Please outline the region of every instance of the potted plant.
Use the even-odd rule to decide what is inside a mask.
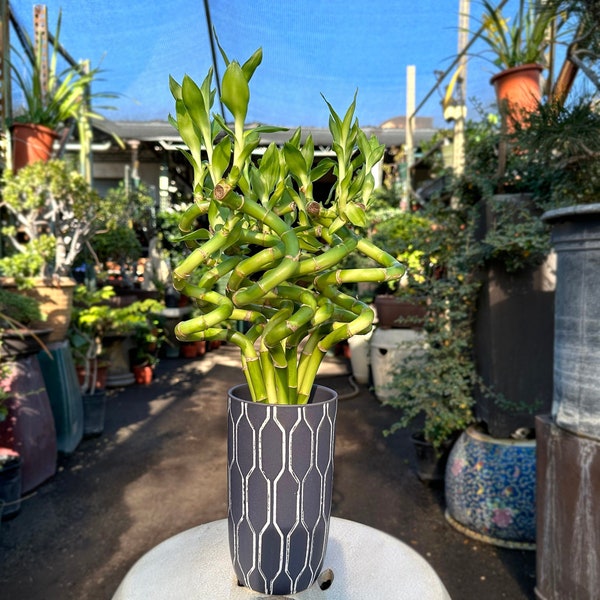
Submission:
[[[512,131],[515,123],[521,120],[522,115],[534,109],[541,98],[541,74],[546,64],[546,53],[550,42],[549,29],[557,17],[557,12],[546,3],[533,0],[519,0],[517,13],[512,18],[508,18],[489,0],[482,0],[483,12],[480,19],[482,30],[478,37],[487,45],[489,52],[492,56],[491,61],[501,71],[492,77],[491,82],[495,88],[498,106],[508,131]]]
[[[420,295],[421,291],[416,283],[423,281],[425,274],[435,267],[435,256],[426,256],[417,241],[429,235],[433,223],[417,211],[401,209],[397,206],[384,206],[368,213],[372,241],[378,245],[383,247],[408,268],[400,282],[389,285],[381,285],[377,287],[374,301],[377,314],[378,326],[382,328],[419,328],[422,324],[422,319],[425,313],[426,298]]]
[[[20,289],[30,288],[24,292],[45,300],[41,307],[43,313],[50,319],[48,323],[53,329],[49,342],[64,340],[68,326],[72,293],[75,283],[71,276],[73,265],[87,243],[101,228],[110,227],[122,207],[103,198],[89,186],[84,179],[64,161],[51,160],[47,162],[38,162],[23,168],[16,174],[6,170],[3,176],[3,192],[0,206],[5,208],[11,220],[3,225],[1,231],[7,243],[5,255],[0,259],[0,276],[4,277],[3,286],[11,285]]]
[[[430,224],[428,235],[415,240],[416,247],[425,255],[435,257],[435,268],[423,272],[422,278],[412,283],[428,300],[422,329],[425,351],[418,354],[404,353],[402,361],[393,365],[391,380],[383,403],[399,410],[399,418],[384,433],[388,435],[409,427],[416,451],[418,477],[425,481],[443,480],[445,463],[453,441],[474,419],[473,409],[474,403],[473,391],[478,379],[472,352],[472,328],[479,282],[475,276],[468,251],[472,234],[473,211],[465,207],[457,208],[449,206],[448,198],[444,196],[429,201],[423,212]]]
[[[158,361],[158,354],[165,339],[164,331],[158,317],[150,313],[147,317],[145,321],[137,324],[134,331],[135,346],[133,350],[132,369],[137,384],[149,385],[152,381],[153,373]]]
[[[53,143],[57,136],[56,132],[59,126],[72,119],[80,123],[83,118],[103,118],[90,110],[89,103],[92,97],[115,97],[111,93],[92,94],[90,89],[100,72],[99,68],[87,69],[82,65],[70,65],[61,71],[58,70],[59,57],[58,53],[61,23],[61,15],[59,11],[50,61],[48,60],[46,43],[42,38],[33,42],[25,30],[23,33],[24,57],[14,47],[12,50],[19,60],[10,63],[13,79],[22,94],[24,104],[18,108],[11,124],[11,133],[13,141],[13,167],[15,172],[24,166],[38,160],[47,161],[51,156]]]
[[[220,84],[221,100],[234,119],[231,125],[211,111],[216,93],[211,89],[212,71],[199,86],[186,76],[180,84],[171,79],[171,90],[175,99],[175,117],[170,118],[189,150],[184,153],[194,168],[194,201],[180,220],[181,235],[191,252],[173,271],[174,287],[196,302],[202,314],[177,324],[176,333],[181,341],[211,340],[226,341],[240,347],[241,363],[247,383],[229,390],[228,432],[229,531],[233,566],[240,583],[266,594],[293,594],[310,586],[320,571],[326,547],[331,500],[332,469],[336,392],[313,384],[322,358],[340,342],[371,329],[374,313],[370,307],[347,292],[345,286],[359,282],[381,282],[399,279],[406,270],[390,255],[377,247],[360,232],[367,224],[365,210],[371,200],[374,184],[371,169],[382,157],[384,147],[361,131],[354,116],[355,100],[342,118],[330,107],[330,126],[336,157],[314,163],[314,142],[297,129],[282,147],[272,144],[258,160],[252,155],[262,133],[274,128],[245,124],[250,96],[249,81],[263,58],[260,48],[243,65],[224,56],[227,65]],[[322,203],[313,197],[313,182],[330,171],[335,180],[330,199]],[[379,266],[367,269],[339,268],[340,262],[355,251],[374,259]],[[189,283],[191,274],[198,274],[198,284]],[[261,484],[252,474],[265,474]]]
[[[593,97],[575,97],[566,104],[546,104],[532,115],[520,141],[539,164],[549,186],[547,211],[542,218],[551,226],[552,245],[556,253],[556,296],[555,300],[553,394],[551,409],[536,421],[538,457],[538,504],[540,512],[538,523],[537,590],[546,598],[562,598],[572,593],[572,575],[577,569],[574,553],[581,551],[592,561],[598,560],[598,547],[589,524],[580,529],[575,543],[567,523],[575,508],[590,499],[582,515],[582,522],[590,524],[600,508],[596,500],[585,489],[590,466],[600,450],[597,401],[593,393],[596,377],[594,330],[599,314],[596,301],[598,285],[596,265],[600,255],[597,242],[600,226],[598,139],[600,122]],[[577,581],[583,594],[595,595],[595,579],[587,574]],[[570,498],[564,504],[561,498]]]
[[[124,306],[116,306],[111,302],[116,299],[115,289],[110,285],[94,291],[88,290],[85,285],[78,285],[75,289],[70,337],[71,347],[75,362],[82,367],[82,394],[94,394],[98,386],[98,368],[107,367],[103,386],[111,384],[111,380],[123,378],[132,383],[129,355],[129,344],[124,345],[125,340],[136,338],[136,332],[150,331],[151,314],[160,312],[163,307],[160,302],[150,299],[133,302]],[[148,340],[152,334],[154,341],[158,341],[158,336],[148,332]]]
[[[44,348],[50,331],[49,329],[33,329],[28,326],[33,322],[41,322],[43,318],[39,304],[36,299],[0,288],[0,358],[12,358],[38,352]]]

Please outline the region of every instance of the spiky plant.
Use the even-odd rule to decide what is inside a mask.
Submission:
[[[234,117],[232,127],[211,110],[217,93],[211,88],[212,70],[199,86],[186,75],[180,84],[171,78],[170,85],[177,109],[171,120],[189,149],[185,153],[194,170],[195,202],[187,209],[180,222],[182,237],[192,251],[173,271],[174,287],[197,302],[201,314],[178,324],[176,334],[181,341],[226,340],[240,347],[243,369],[254,401],[287,404],[307,402],[319,367],[327,351],[346,338],[371,330],[374,314],[371,308],[344,290],[348,284],[398,280],[406,270],[395,258],[369,241],[359,231],[366,225],[365,210],[371,199],[374,186],[372,168],[383,156],[384,148],[375,137],[368,138],[354,117],[356,97],[342,119],[328,103],[335,158],[314,162],[314,144],[310,134],[304,141],[298,128],[281,148],[272,143],[258,160],[252,155],[260,141],[261,133],[281,130],[261,125],[246,127],[251,77],[263,59],[260,48],[243,64],[229,60],[223,51],[226,67],[221,84],[221,101]],[[314,200],[313,183],[330,171],[336,180],[326,204]],[[354,251],[376,260],[377,267],[362,269],[340,269],[339,264]],[[236,326],[239,321],[247,323],[241,328]],[[197,227],[199,219],[208,223]]]

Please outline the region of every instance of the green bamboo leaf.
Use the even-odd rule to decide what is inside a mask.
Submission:
[[[263,54],[262,53],[262,48],[258,48],[253,54],[242,66],[242,70],[248,82],[250,81],[256,69],[262,61]]]
[[[328,228],[330,236],[331,235],[335,233],[344,226],[345,226],[346,222],[342,217],[337,217]]]
[[[326,174],[331,170],[335,163],[331,158],[322,158],[318,163],[310,172],[310,179],[312,182],[316,181],[322,177]]]
[[[369,141],[366,135],[363,130],[359,129],[357,133],[357,137],[356,140],[358,148],[360,152],[365,158],[369,156],[371,150],[370,148]]]
[[[351,132],[351,127],[355,111],[356,105],[357,95],[358,91],[355,91],[354,97],[352,102],[347,110],[342,123],[341,130],[345,137],[349,136]],[[357,123],[355,121],[356,129],[358,129]]]
[[[335,141],[339,141],[341,138],[342,126],[342,122],[332,106],[327,100],[323,94],[320,94],[327,105],[330,113],[329,122],[329,128]]]
[[[179,99],[176,103],[176,127],[184,142],[188,147],[196,163],[200,165],[201,159],[201,134],[195,125],[183,101]]]
[[[301,149],[302,154],[305,160],[305,163],[309,169],[312,165],[314,161],[314,144],[313,139],[311,133],[307,137],[305,142]]]
[[[245,136],[245,141],[243,149],[240,153],[239,158],[238,166],[243,165],[250,159],[252,153],[260,143],[260,138],[259,134],[252,130]]]
[[[280,170],[279,151],[275,143],[271,143],[262,157],[259,163],[259,169],[264,180],[267,193],[271,193],[275,187],[279,178]]]
[[[364,169],[358,172],[354,178],[350,183],[348,192],[350,199],[360,194],[364,181],[365,177],[365,173]]]
[[[170,74],[169,77],[169,87],[172,94],[175,100],[180,100],[182,99],[181,90],[181,86]]]
[[[385,145],[380,143],[376,136],[374,135],[370,137],[369,143],[371,151],[367,159],[367,164],[371,167],[378,163],[383,157],[385,152]]]
[[[265,182],[261,173],[257,167],[251,166],[249,174],[251,189],[253,193],[254,199],[258,201],[263,199],[265,195],[266,187]]]
[[[243,122],[246,118],[250,95],[249,86],[243,71],[238,62],[232,61],[227,67],[222,79],[221,92],[221,99],[224,104],[232,114],[236,122]]]
[[[177,243],[192,240],[209,240],[210,234],[206,229],[200,229],[195,231],[188,234],[177,237],[170,237],[169,242]]]
[[[231,158],[231,142],[230,138],[226,136],[215,146],[212,157],[212,164],[216,181],[221,179],[229,166]]]
[[[323,243],[319,239],[314,236],[309,234],[302,233],[298,235],[300,247],[303,250],[309,251],[313,253],[319,251],[323,247]]]
[[[227,67],[230,63],[230,61],[227,55],[221,45],[217,35],[215,27],[213,25],[212,31],[213,35],[218,47],[224,62]]]
[[[367,223],[366,213],[364,207],[364,206],[351,202],[346,205],[346,215],[352,224],[358,227],[366,227]]]
[[[190,117],[193,121],[202,136],[205,146],[211,145],[212,141],[210,137],[211,128],[210,123],[210,107],[205,105],[205,98],[201,90],[198,86],[190,77],[186,75],[183,80],[181,88],[182,96],[182,100]]]
[[[290,129],[288,128],[275,126],[263,125],[259,125],[252,129],[259,133],[270,133],[287,131]]]
[[[221,115],[217,113],[213,113],[213,119],[216,124],[221,130],[226,132],[231,138],[235,137],[232,129],[228,125]],[[213,137],[215,129],[213,126]]]
[[[306,164],[305,159],[300,150],[291,144],[286,142],[284,145],[283,150],[286,162],[292,174],[303,184],[307,180],[308,176],[307,164]]]
[[[301,137],[301,128],[297,128],[292,135],[288,141],[288,143],[296,148],[300,149]]]

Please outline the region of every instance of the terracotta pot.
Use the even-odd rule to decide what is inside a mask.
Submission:
[[[422,327],[424,318],[427,310],[423,301],[418,299],[410,302],[395,296],[389,295],[377,295],[374,302],[377,315],[378,326],[383,329],[394,328],[401,328],[418,329]]]
[[[97,364],[97,359],[94,359],[90,365],[90,385],[93,375],[93,371],[96,367],[96,381],[95,390],[105,390],[108,371],[108,364],[105,363],[101,364]],[[80,386],[84,384],[85,381],[86,367],[82,365],[76,365],[76,370]]]
[[[185,342],[181,344],[180,350],[182,357],[187,358],[195,358],[198,354],[198,350],[195,342]]]
[[[140,385],[148,385],[152,382],[153,376],[153,370],[151,366],[147,365],[137,365],[132,368],[136,383]]]
[[[23,167],[38,161],[48,161],[52,154],[52,150],[54,141],[57,137],[56,133],[48,127],[41,125],[21,123],[15,123],[12,128],[13,150],[13,170],[16,172]]]
[[[535,110],[541,98],[541,90],[540,77],[543,67],[538,64],[526,64],[503,71],[493,76],[490,82],[495,88],[498,107],[503,117],[506,128],[509,133],[515,130],[515,124],[523,122],[525,116]]]

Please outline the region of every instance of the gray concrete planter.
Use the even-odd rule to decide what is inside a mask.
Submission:
[[[574,206],[546,212],[543,218],[553,226],[552,239],[557,255],[557,283],[555,303],[554,387],[552,413],[557,425],[574,433],[588,436],[600,441],[600,370],[598,366],[600,359],[600,204]]]

